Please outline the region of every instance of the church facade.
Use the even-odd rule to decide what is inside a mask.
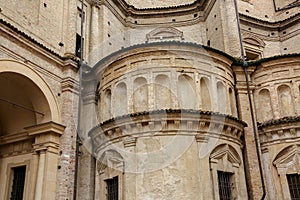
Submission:
[[[300,199],[300,164],[298,152],[300,143],[300,16],[300,2],[296,0],[283,1],[279,0],[173,0],[87,0],[82,3],[78,0],[10,1],[0,0],[0,192],[0,199],[71,199],[90,200],[157,199],[161,200],[174,199],[241,199]]]

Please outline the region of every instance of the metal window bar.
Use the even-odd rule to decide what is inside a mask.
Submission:
[[[289,189],[290,190],[291,200],[300,200],[300,175],[296,174],[288,174],[287,177]]]
[[[107,179],[106,181],[107,189],[107,200],[118,200],[118,178],[117,176],[111,179]]]
[[[10,200],[22,200],[23,198],[24,186],[25,182],[26,166],[22,166],[18,167],[12,168],[13,173],[12,188],[11,193]]]
[[[218,171],[218,176],[219,194],[220,200],[232,200],[232,188],[231,179],[232,173],[220,171]]]

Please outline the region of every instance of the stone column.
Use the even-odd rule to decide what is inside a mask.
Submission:
[[[65,9],[67,12],[67,14],[65,14],[64,19],[63,38],[65,50],[64,48],[64,55],[66,57],[75,57],[76,34],[77,14],[77,7],[76,3],[78,2],[74,1],[64,0],[64,3]]]
[[[89,54],[88,58],[89,58],[90,65],[92,66],[96,64],[96,62],[100,60],[101,53],[100,52],[101,49],[99,48],[101,47],[99,33],[99,7],[96,5],[92,5],[91,9],[92,11],[91,20],[90,37]]]
[[[264,166],[264,171],[267,185],[266,183],[267,188],[266,186],[268,192],[267,195],[269,198],[270,199],[276,199],[275,195],[276,193],[274,186],[275,180],[273,180],[273,176],[270,167],[272,167],[272,162],[269,158],[269,152],[268,148],[263,148],[262,154],[262,158]]]
[[[36,183],[35,198],[35,200],[42,200],[43,192],[44,175],[45,167],[45,162],[46,150],[42,149],[44,150],[39,151],[39,158],[38,171]]]
[[[37,125],[25,128],[30,136],[35,136],[34,148],[35,152],[40,155],[34,155],[34,159],[38,159],[38,163],[34,162],[33,164],[38,164],[36,181],[32,180],[33,182],[32,184],[36,183],[35,193],[34,200],[43,200],[45,199],[50,200],[54,200],[56,195],[57,171],[58,153],[59,141],[60,135],[64,132],[65,127],[61,125],[54,122],[48,122],[46,123]]]
[[[125,162],[125,166],[123,186],[123,195],[122,199],[127,200],[135,200],[136,198],[136,176],[137,164],[135,148],[136,146],[136,138],[132,137],[129,137],[123,141],[126,153],[127,151],[128,155],[130,155]]]
[[[240,46],[238,30],[236,17],[234,4],[234,0],[228,0],[224,1],[220,1],[220,8],[223,32],[225,52],[235,57],[240,57],[241,55],[241,50]]]
[[[34,199],[35,195],[36,187],[37,175],[38,171],[39,157],[38,153],[35,151],[32,156],[32,161],[31,166],[32,176],[30,178],[30,190],[29,199]]]
[[[286,169],[284,168],[278,168],[278,172],[280,179],[281,186],[282,190],[283,198],[285,200],[289,200],[291,196],[290,195],[288,183],[286,175]]]
[[[211,170],[213,183],[212,188],[213,186],[213,195],[215,197],[210,199],[219,200],[219,189],[218,180],[217,167],[218,161],[216,160],[211,160]]]
[[[200,184],[198,185],[199,193],[199,200],[214,199],[213,196],[213,192],[215,185],[211,185],[214,183],[211,180],[211,172],[212,172],[209,165],[210,165],[209,160],[208,161],[209,154],[205,155],[204,153],[203,155],[203,149],[207,149],[208,139],[208,137],[203,133],[199,134],[198,133],[195,137],[197,143],[198,153],[197,164],[198,162],[198,169],[199,183],[207,182],[205,183],[207,184]]]

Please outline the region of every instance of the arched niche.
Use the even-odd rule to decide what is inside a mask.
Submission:
[[[133,111],[135,112],[139,112],[148,111],[148,88],[147,81],[146,79],[142,77],[139,77],[135,79],[133,85]]]
[[[116,86],[114,93],[114,109],[115,116],[118,116],[123,115],[128,113],[127,91],[127,87],[125,83],[123,81]]]
[[[155,100],[156,108],[158,109],[167,108],[171,108],[171,106],[172,102],[171,97],[170,80],[168,76],[164,75],[157,75],[155,79]]]
[[[148,43],[149,42],[153,41],[170,40],[183,40],[183,32],[173,27],[158,27],[146,35]]]
[[[186,75],[180,75],[178,78],[178,97],[179,107],[183,109],[196,109],[197,107],[197,99],[196,95],[195,86],[193,79],[190,76]]]
[[[103,118],[101,119],[106,120],[107,120],[111,118],[111,98],[112,94],[111,93],[111,89],[107,89],[103,92],[105,93],[102,95],[103,100],[102,98],[102,114]]]
[[[281,85],[277,88],[279,103],[279,105],[281,117],[289,116],[294,115],[294,106],[292,98],[291,90],[289,86],[285,85]]]
[[[259,91],[257,100],[256,101],[256,107],[258,115],[258,121],[262,122],[273,118],[273,112],[272,108],[271,101],[270,93],[268,89],[263,89]]]
[[[50,88],[41,76],[28,66],[13,60],[0,60],[0,91],[1,95],[0,106],[0,120],[1,134],[10,134],[17,133],[24,130],[25,127],[31,126],[51,121],[59,123],[61,122],[58,106],[55,98]]]
[[[218,112],[223,113],[227,112],[226,111],[226,91],[223,83],[219,81],[217,84],[217,95],[218,99],[217,97]]]
[[[211,96],[209,88],[210,88],[210,83],[208,79],[209,78],[201,78],[200,83],[200,90],[201,94],[200,94],[201,96],[202,110],[208,111],[211,110]]]

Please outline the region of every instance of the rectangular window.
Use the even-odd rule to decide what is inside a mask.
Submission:
[[[26,166],[19,166],[21,167],[16,167],[12,168],[12,185],[11,189],[10,200],[21,200],[23,199],[23,195],[25,182]]]
[[[106,181],[107,191],[107,200],[118,200],[118,176],[114,177],[115,178],[104,180]]]
[[[218,171],[218,178],[219,192],[220,200],[232,200],[232,187],[231,178],[233,174],[231,173],[220,171]]]
[[[289,189],[290,190],[291,200],[300,200],[300,175],[296,174],[288,174],[287,177]]]
[[[76,37],[76,50],[75,51],[76,57],[79,57],[80,59],[81,53],[81,37],[77,32]],[[83,39],[83,44],[84,42],[84,37]]]

